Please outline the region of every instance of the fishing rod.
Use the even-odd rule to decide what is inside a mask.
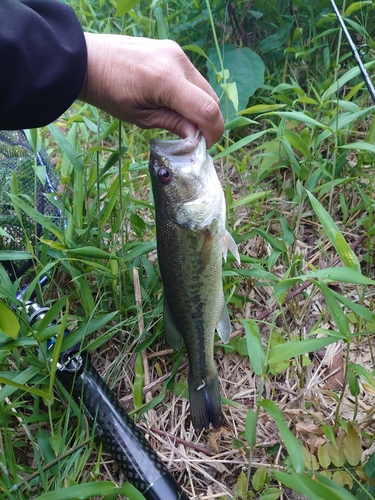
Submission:
[[[91,364],[89,355],[79,344],[61,353],[58,361],[56,375],[78,404],[82,406],[89,420],[95,427],[107,451],[111,454],[130,483],[134,485],[143,495],[148,500],[189,500],[189,498],[176,481],[134,422],[122,407],[108,386]],[[30,326],[43,319],[49,309],[31,301],[26,301],[24,305]],[[48,347],[52,347],[55,342],[52,338]],[[63,333],[69,335],[69,329]],[[50,326],[57,324],[54,320]]]
[[[348,42],[353,55],[361,72],[363,78],[366,84],[372,99],[375,105],[375,88],[367,71],[361,59],[359,52],[350,35],[342,17],[334,0],[330,0],[334,11],[344,33]]]
[[[89,355],[79,344],[60,354],[57,365],[56,375],[68,392],[72,394],[73,398],[86,414],[89,420],[98,433],[105,447],[112,456],[125,475],[128,481],[140,491],[147,500],[189,500],[188,496],[174,478],[131,418],[122,407],[108,386],[91,364]],[[30,286],[25,286],[16,295],[16,299],[20,302],[26,313],[30,326],[34,325],[45,317],[50,308],[42,306],[32,300],[25,300],[25,294]],[[1,216],[9,216],[7,230],[16,229],[16,224],[11,217],[11,204],[2,204]],[[38,282],[41,287],[49,281],[48,276],[42,276]],[[20,277],[25,269],[31,267],[32,263],[21,271],[17,269],[14,275]],[[5,164],[5,169],[16,170],[13,164],[9,162]],[[47,346],[49,350],[54,344],[55,338],[51,338]],[[17,134],[17,148],[24,138]],[[56,190],[51,182],[48,187],[49,193]],[[21,174],[26,172],[17,172],[21,179],[30,177]],[[11,145],[11,137],[6,137],[7,146]],[[20,488],[17,484],[13,486],[13,492]],[[66,330],[63,335],[69,335],[70,331]],[[0,135],[0,153],[1,149],[1,133]],[[51,326],[57,323],[53,320]],[[33,291],[31,298],[35,295]]]

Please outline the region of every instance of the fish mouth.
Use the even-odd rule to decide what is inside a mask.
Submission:
[[[198,129],[194,138],[188,137],[184,139],[168,140],[152,139],[150,143],[151,147],[151,151],[159,155],[166,155],[181,156],[195,152],[202,140],[205,148],[205,140]]]

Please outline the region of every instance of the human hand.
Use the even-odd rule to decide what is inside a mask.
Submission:
[[[181,137],[194,137],[197,126],[206,139],[209,148],[222,137],[224,129],[223,119],[219,106],[219,99],[209,84],[191,63],[178,44],[169,40],[156,40],[128,36],[85,33],[88,55],[88,64],[85,82],[81,91],[79,98],[102,109],[117,118],[144,128],[164,128]]]

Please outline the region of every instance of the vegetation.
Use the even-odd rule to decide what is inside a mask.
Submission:
[[[30,283],[27,295],[36,289],[38,302],[52,308],[46,319],[31,327],[15,296],[20,284],[14,284],[0,266],[0,497],[5,499],[94,498],[136,497],[74,402],[54,375],[59,352],[79,342],[87,346],[95,366],[143,430],[177,479],[193,498],[375,499],[374,412],[374,223],[375,105],[371,99],[328,0],[275,0],[246,2],[188,1],[70,0],[86,30],[175,39],[182,45],[197,68],[208,77],[221,97],[226,124],[225,138],[211,150],[227,196],[228,226],[242,254],[240,267],[229,258],[223,269],[225,294],[235,329],[227,346],[217,342],[216,360],[221,378],[226,423],[222,430],[193,435],[186,396],[185,352],[166,350],[163,337],[162,290],[155,249],[155,229],[147,166],[150,137],[164,137],[164,131],[144,131],[118,121],[79,101],[54,124],[28,136],[35,151],[42,145],[53,161],[60,178],[59,197],[54,201],[64,213],[67,225],[60,227],[36,212],[33,217],[48,230],[39,243],[39,253],[30,244],[25,250],[34,253],[35,265],[23,280]],[[373,74],[373,2],[337,2],[369,73]],[[12,200],[18,214],[28,210],[27,201],[14,191]],[[58,341],[48,353],[44,344],[58,333]],[[51,279],[42,290],[37,281],[47,273]],[[65,324],[73,333],[63,338]],[[58,318],[58,326],[50,326],[53,318]]]

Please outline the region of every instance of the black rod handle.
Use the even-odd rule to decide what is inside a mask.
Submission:
[[[136,487],[144,496],[148,500],[189,500],[189,498],[176,481],[130,417],[121,406],[109,388],[91,364],[87,353],[81,352],[76,347],[62,353],[59,360],[58,377],[77,402],[81,403],[89,419],[96,424],[96,429],[107,450],[112,456],[126,476],[128,481]]]

